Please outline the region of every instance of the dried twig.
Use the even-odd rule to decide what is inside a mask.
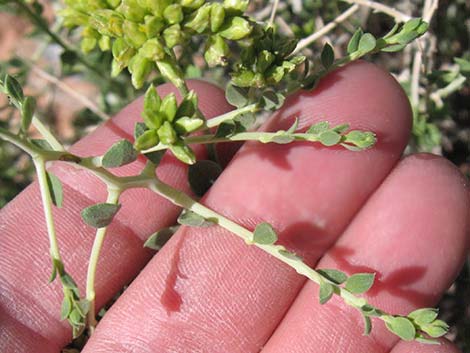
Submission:
[[[394,18],[398,22],[405,22],[411,19],[412,17],[401,12],[393,8],[383,4],[374,1],[368,0],[341,0],[351,4],[355,4],[368,7],[376,11],[381,12],[390,16]]]
[[[110,116],[103,112],[95,103],[85,96],[80,94],[75,90],[52,75],[35,65],[32,65],[31,67],[34,74],[49,82],[53,84],[67,94],[83,104],[87,108],[104,120],[109,120]]]
[[[300,40],[296,48],[293,53],[293,55],[297,53],[308,46],[319,38],[326,34],[335,28],[339,24],[347,19],[352,15],[359,9],[359,5],[354,5],[340,15],[334,20],[316,32],[305,38]]]

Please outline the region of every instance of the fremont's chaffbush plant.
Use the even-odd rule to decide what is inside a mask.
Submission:
[[[20,129],[14,132],[0,129],[0,137],[21,148],[31,156],[36,168],[49,236],[52,267],[51,281],[58,279],[62,283],[64,296],[60,317],[69,321],[75,338],[88,327],[91,334],[96,324],[94,280],[100,250],[107,228],[120,208],[119,197],[127,189],[146,187],[184,209],[177,222],[190,226],[208,226],[216,224],[241,237],[247,244],[255,246],[275,257],[319,285],[319,300],[323,305],[335,294],[361,313],[365,323],[365,334],[369,334],[372,327],[371,316],[381,319],[389,330],[403,339],[432,343],[447,332],[447,323],[437,319],[437,310],[428,308],[416,310],[406,316],[392,315],[372,306],[361,295],[370,289],[374,281],[373,273],[359,273],[349,276],[335,269],[316,270],[308,266],[301,257],[279,244],[275,229],[268,223],[260,223],[251,231],[209,209],[179,190],[165,184],[154,175],[163,154],[168,150],[183,163],[189,164],[189,181],[196,195],[201,196],[211,184],[210,180],[200,180],[202,175],[212,180],[221,172],[216,162],[198,161],[190,145],[235,141],[257,141],[261,143],[287,144],[297,141],[308,141],[326,146],[339,146],[355,151],[372,148],[376,140],[373,132],[353,130],[346,124],[331,126],[327,121],[314,124],[303,132],[297,132],[297,119],[289,129],[272,132],[257,132],[253,130],[257,113],[278,110],[283,104],[286,96],[300,89],[313,89],[320,78],[335,69],[362,56],[382,51],[392,52],[400,50],[427,30],[427,24],[420,19],[413,19],[402,25],[396,25],[385,37],[377,38],[358,29],[349,41],[346,57],[336,58],[332,47],[326,43],[318,58],[308,58],[299,54],[303,48],[293,39],[281,36],[270,23],[258,23],[245,14],[248,0],[226,0],[220,3],[200,0],[65,0],[67,7],[61,11],[66,26],[79,29],[82,37],[81,48],[86,53],[98,47],[103,51],[111,51],[113,58],[111,73],[115,75],[128,68],[134,87],[139,88],[158,75],[175,85],[182,97],[179,103],[173,93],[161,98],[150,83],[146,91],[141,122],[135,125],[134,141],[122,140],[114,143],[103,156],[79,157],[67,152],[35,115],[35,99],[24,95],[22,88],[15,78],[4,73],[0,76],[0,89],[23,116]],[[56,238],[52,208],[62,206],[62,187],[59,179],[46,170],[46,161],[64,161],[88,170],[107,185],[108,197],[104,202],[85,208],[81,214],[84,222],[97,229],[89,264],[85,297],[80,293],[74,281],[65,270]],[[209,120],[199,111],[197,94],[187,88],[178,58],[185,45],[196,38],[203,39],[203,54],[208,66],[224,66],[228,68],[231,79],[226,88],[226,98],[237,109]],[[137,176],[117,177],[109,170],[135,161],[141,153],[147,158],[146,166]],[[148,238],[145,245],[158,251],[179,226],[174,226],[159,231]],[[31,122],[43,136],[42,140],[32,139],[28,133]]]

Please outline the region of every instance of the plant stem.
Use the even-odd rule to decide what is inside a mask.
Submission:
[[[0,138],[13,144],[27,153],[33,157],[33,158],[38,156],[40,151],[33,146],[28,142],[17,135],[14,134],[7,130],[0,127]]]
[[[248,113],[253,113],[258,112],[259,108],[257,103],[254,103],[247,106],[237,109],[231,111],[227,113],[223,114],[211,119],[207,120],[206,125],[207,128],[211,128],[215,127],[219,125],[223,122],[229,120],[231,120],[241,115]]]
[[[42,136],[54,150],[59,151],[65,151],[65,149],[63,146],[56,138],[47,127],[43,124],[41,120],[34,116],[32,120],[32,123],[35,128],[39,131]]]
[[[88,300],[90,305],[87,315],[87,324],[91,335],[95,328],[97,323],[95,315],[95,279],[98,261],[103,243],[106,235],[107,227],[104,227],[97,229],[89,260],[86,285],[86,300]],[[108,186],[108,195],[106,203],[117,204],[122,190],[110,188]]]
[[[340,15],[334,20],[326,25],[322,28],[316,32],[305,38],[299,41],[298,45],[293,52],[292,55],[296,54],[324,35],[329,32],[333,29],[339,24],[344,21],[352,15],[359,9],[359,5],[354,5],[350,7],[350,8]]]
[[[32,159],[35,166],[42,200],[47,230],[49,238],[50,248],[50,254],[53,260],[56,260],[61,262],[61,258],[58,245],[53,217],[52,208],[52,202],[51,198],[49,185],[47,180],[47,176],[45,166],[45,161],[41,157],[37,157]]]
[[[378,11],[388,15],[394,18],[396,22],[400,23],[401,22],[405,22],[411,19],[411,16],[405,14],[393,8],[375,1],[367,0],[341,0],[351,4],[356,4],[368,7],[376,11]]]
[[[233,233],[238,236],[248,244],[254,245],[269,254],[293,268],[298,273],[319,284],[323,281],[330,282],[329,280],[300,260],[291,258],[284,255],[281,250],[285,251],[285,247],[278,245],[268,245],[258,244],[253,242],[253,232],[236,223],[216,212],[197,202],[183,192],[176,189],[164,183],[157,179],[150,182],[148,188],[176,205],[194,212],[206,219],[214,220],[216,224]],[[350,305],[357,307],[364,305],[364,299],[356,296],[343,288],[337,287],[336,293],[340,296]]]
[[[276,14],[279,4],[279,0],[274,0],[272,8],[271,13],[269,20],[267,24],[270,27],[274,26],[273,25]]]

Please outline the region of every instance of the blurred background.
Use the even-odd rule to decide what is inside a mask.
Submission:
[[[400,53],[383,53],[367,58],[391,72],[402,85],[409,96],[414,112],[413,136],[405,153],[425,151],[443,155],[456,165],[466,177],[470,176],[470,0],[418,0],[396,1],[344,0],[281,0],[275,23],[279,32],[301,39],[309,37],[315,40],[308,50],[313,55],[317,56],[325,42],[332,44],[338,57],[343,56],[350,37],[359,26],[377,36],[384,35],[398,22],[403,22],[412,17],[422,17],[431,24],[429,33]],[[143,93],[132,88],[127,70],[114,79],[110,77],[111,53],[95,50],[85,56],[80,49],[79,33],[65,28],[58,13],[65,5],[59,0],[0,0],[0,70],[14,75],[23,84],[26,94],[37,97],[39,117],[49,125],[60,140],[68,146]],[[441,316],[452,325],[448,338],[457,343],[464,352],[470,352],[470,261],[440,303]],[[0,208],[31,182],[33,169],[28,157],[9,144],[0,141]],[[200,77],[224,86],[228,78],[225,68],[208,69],[200,51],[200,44],[195,38],[180,55],[180,61],[188,78]],[[0,97],[0,127],[15,129],[20,122],[5,97]],[[272,4],[268,1],[253,0],[250,4],[250,14],[260,20],[269,18]],[[161,79],[154,76],[154,83],[158,84]]]

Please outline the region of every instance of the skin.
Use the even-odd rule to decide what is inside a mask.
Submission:
[[[435,305],[458,272],[468,251],[469,193],[464,179],[450,163],[439,157],[422,154],[399,159],[410,134],[411,115],[407,98],[391,76],[371,64],[359,61],[324,78],[314,92],[300,93],[289,99],[282,111],[276,113],[263,130],[287,129],[295,115],[300,119],[299,130],[317,121],[327,120],[334,124],[348,122],[353,127],[377,132],[379,143],[368,151],[352,152],[339,148],[329,149],[306,143],[279,145],[250,143],[242,147],[202,202],[228,217],[250,228],[263,221],[269,221],[279,233],[281,243],[300,254],[309,264],[323,268],[337,268],[351,274],[357,272],[376,272],[377,282],[366,296],[373,304],[394,313],[405,314],[418,307]],[[97,305],[102,305],[144,268],[101,322],[83,352],[327,352],[427,352],[450,353],[459,351],[445,340],[440,346],[425,346],[411,342],[400,342],[375,320],[372,336],[362,336],[362,322],[358,314],[336,298],[324,306],[318,304],[318,288],[286,266],[220,228],[182,228],[156,256],[142,248],[142,242],[152,231],[173,223],[178,213],[176,208],[145,190],[129,191],[122,198],[123,207],[109,231],[100,260],[97,279]],[[65,323],[58,321],[61,292],[59,283],[47,284],[50,266],[42,211],[40,205],[37,185],[33,184],[0,212],[2,243],[0,250],[0,347],[2,352],[57,352],[70,339],[70,331]],[[65,185],[64,209],[56,210],[59,237],[65,264],[83,291],[88,256],[94,232],[79,220],[80,209],[104,199],[104,190],[89,174],[56,164],[53,168]],[[112,120],[73,147],[73,151],[81,155],[104,152],[113,142],[130,135],[142,102],[132,104]],[[192,82],[200,97],[200,109],[209,117],[230,110],[220,90],[206,83]],[[163,179],[186,191],[185,168],[167,156],[158,175]],[[142,160],[118,170],[121,175],[142,169]],[[160,94],[168,93],[171,87],[165,85],[159,88]],[[232,149],[224,149],[224,158],[230,159]]]

